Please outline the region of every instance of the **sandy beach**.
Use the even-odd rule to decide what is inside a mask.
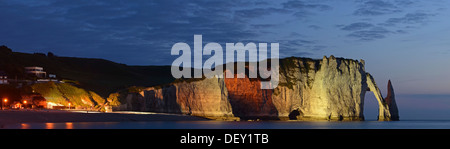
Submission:
[[[53,110],[4,110],[0,112],[0,128],[4,128],[9,125],[15,125],[23,123],[53,123],[76,122],[137,122],[160,121],[191,121],[206,120],[206,119],[198,117],[184,115],[166,114],[160,114],[148,112],[123,112],[101,113],[97,112],[75,111]]]

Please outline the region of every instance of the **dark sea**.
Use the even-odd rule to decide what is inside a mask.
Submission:
[[[318,121],[314,122],[298,121],[210,121],[163,121],[141,122],[83,122],[61,123],[25,123],[14,125],[8,125],[3,128],[18,129],[450,129],[450,95],[397,95],[397,103],[400,115],[400,121],[376,121],[378,114],[378,104],[373,95],[367,96],[364,107],[364,114],[367,121]]]
[[[14,129],[450,129],[450,121],[446,120],[426,120],[422,121],[416,120],[405,120],[401,121],[353,121],[349,122],[329,121],[308,122],[302,121],[223,121],[168,121],[146,122],[85,122],[63,123],[24,123],[16,125],[8,126],[5,128]]]

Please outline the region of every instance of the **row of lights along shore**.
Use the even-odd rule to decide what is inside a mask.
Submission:
[[[4,106],[5,105],[7,105],[5,104],[9,101],[7,100],[9,99],[5,98],[2,100],[1,109],[2,111]],[[26,106],[27,102],[26,99],[25,101],[24,99],[23,104],[25,104]]]
[[[4,104],[5,106],[8,101],[7,97],[6,99],[5,97],[1,103],[1,110],[3,110]],[[23,103],[25,106],[27,104],[27,100],[24,100]],[[68,103],[69,109],[71,109],[71,103],[70,102]]]
[[[3,106],[6,106],[7,101],[8,103],[8,98],[3,98],[3,101],[0,103],[2,103],[0,108],[2,109],[0,110],[3,110]],[[24,99],[23,104],[26,105],[27,103],[26,99],[25,101]],[[69,102],[69,110],[72,103]]]

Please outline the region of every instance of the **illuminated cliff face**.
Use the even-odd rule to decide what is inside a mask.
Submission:
[[[255,118],[266,118],[272,119],[278,117],[278,112],[272,101],[273,93],[273,89],[261,89],[261,81],[257,79],[250,79],[246,76],[245,78],[237,78],[237,73],[234,78],[225,78],[225,84],[228,91],[228,95],[229,101],[232,106],[233,112],[234,115],[245,119],[250,118],[250,119]]]
[[[390,82],[388,88],[388,97],[383,98],[372,76],[364,71],[364,62],[347,59],[332,57],[316,60],[304,58],[289,58],[280,60],[280,73],[279,84],[277,88],[270,90],[260,89],[260,80],[256,79],[242,78],[216,78],[179,82],[160,88],[149,88],[141,93],[142,100],[144,106],[142,110],[147,111],[178,113],[214,118],[224,119],[236,117],[243,119],[276,119],[285,120],[289,119],[306,120],[364,120],[363,114],[364,100],[366,91],[373,91],[379,103],[379,120],[398,120],[398,112],[395,101],[395,96]]]
[[[279,110],[279,117],[289,117],[292,119],[314,120],[319,119],[347,120],[356,120],[363,119],[363,105],[364,95],[367,88],[365,78],[366,78],[363,64],[357,61],[345,59],[337,59],[333,57],[327,58],[325,57],[321,60],[302,59],[292,58],[283,61],[290,67],[282,67],[284,73],[280,74],[280,84],[285,84],[276,89],[273,98],[275,104]]]
[[[160,88],[149,88],[141,93],[140,96],[144,106],[143,111],[150,111],[168,113],[178,113],[196,116],[199,116],[211,118],[234,117],[228,98],[228,92],[223,80],[218,78],[213,78],[209,79],[204,79],[200,81],[184,82],[180,82]]]

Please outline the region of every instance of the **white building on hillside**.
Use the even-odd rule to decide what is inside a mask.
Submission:
[[[33,66],[35,67],[25,67],[25,72],[26,74],[30,74],[34,75],[39,78],[44,78],[46,77],[46,73],[43,68],[44,67],[39,67]]]
[[[7,74],[3,71],[0,71],[0,84],[6,84],[10,83],[8,82],[8,78]]]

